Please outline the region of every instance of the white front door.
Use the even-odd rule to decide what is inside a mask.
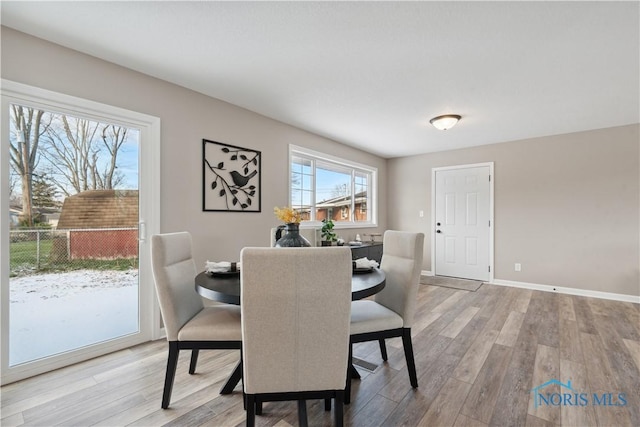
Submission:
[[[434,222],[435,264],[434,274],[444,276],[487,281],[490,277],[491,198],[491,165],[471,166],[467,167],[445,168],[434,170],[435,194]]]

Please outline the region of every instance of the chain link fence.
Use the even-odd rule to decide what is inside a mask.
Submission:
[[[127,228],[69,229],[65,230],[43,229],[19,229],[10,231],[10,276],[14,277],[42,272],[63,271],[82,269],[115,270],[138,269],[138,228]]]

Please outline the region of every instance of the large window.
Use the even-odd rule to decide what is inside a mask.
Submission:
[[[304,220],[309,223],[319,222],[326,218],[330,218],[339,226],[347,227],[370,226],[375,226],[377,222],[377,216],[375,199],[376,191],[377,169],[373,167],[356,163],[296,146],[290,146],[290,203],[293,208],[301,212]]]

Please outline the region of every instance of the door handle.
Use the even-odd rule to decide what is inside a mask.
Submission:
[[[139,223],[138,230],[138,240],[141,242],[145,242],[146,238],[146,224],[144,221],[140,221]]]
[[[441,230],[436,230],[436,233],[441,233]]]

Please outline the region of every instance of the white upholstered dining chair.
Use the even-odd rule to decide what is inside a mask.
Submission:
[[[179,352],[184,349],[192,350],[189,373],[194,375],[199,349],[241,349],[241,331],[240,310],[237,306],[222,304],[211,307],[204,307],[202,300],[195,290],[195,277],[197,273],[195,263],[192,257],[192,236],[186,232],[152,235],[151,246],[152,268],[156,290],[169,347],[169,352],[161,407],[165,410],[169,406]]]
[[[387,360],[385,338],[401,337],[403,344],[407,367],[411,385],[415,389],[418,385],[411,336],[411,329],[416,308],[416,301],[423,255],[424,234],[389,230],[384,233],[383,242],[383,254],[380,267],[386,275],[386,284],[384,289],[374,296],[375,300],[362,300],[352,302],[351,311],[351,344],[356,343],[375,340],[379,341],[383,360]],[[346,388],[345,402],[350,403],[350,380]]]
[[[306,425],[306,399],[325,399],[325,410],[330,409],[330,399],[334,400],[334,421],[340,427],[343,422],[343,404],[348,362],[352,264],[350,249],[346,248],[243,248],[241,255],[241,296],[243,351],[243,379],[247,411],[247,426],[254,426],[256,413],[262,412],[262,402],[285,400],[297,400],[300,425]]]

